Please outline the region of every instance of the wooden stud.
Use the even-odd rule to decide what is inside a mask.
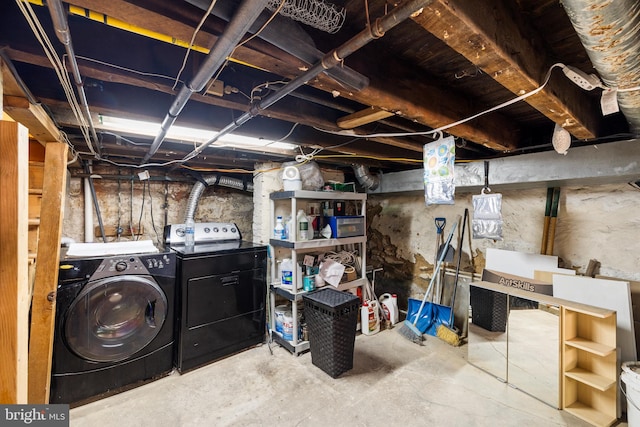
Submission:
[[[0,124],[0,203],[2,209],[2,220],[0,224],[0,289],[2,296],[0,300],[0,360],[0,400],[3,404],[27,404],[28,342],[29,291],[28,285],[28,129],[19,123],[3,121]]]
[[[337,120],[337,125],[343,129],[350,129],[393,116],[394,113],[372,106],[372,107],[344,116]]]
[[[64,211],[64,199],[67,175],[66,170],[66,163],[68,148],[66,144],[53,142],[46,145],[44,173],[47,178],[44,182],[42,194],[42,211],[48,213],[41,216],[37,252],[36,268],[33,295],[29,360],[29,403],[36,404],[44,404],[49,402],[49,395],[55,320],[55,311],[56,301],[55,294],[57,286],[60,256],[60,243]]]
[[[32,104],[25,98],[6,95],[4,97],[4,109],[12,118],[28,127],[31,135],[40,142],[49,141],[62,141],[63,139],[59,130],[48,115],[44,108],[38,105]]]

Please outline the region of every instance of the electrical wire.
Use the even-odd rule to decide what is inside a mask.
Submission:
[[[141,71],[107,62],[83,56],[77,55],[76,54],[76,58],[95,63],[108,67],[132,73],[148,77],[155,77],[170,80],[176,79],[176,77],[169,76],[160,74]],[[66,53],[62,56],[66,57],[67,55]],[[184,82],[179,80],[179,84]]]
[[[16,0],[18,7],[22,13],[37,40],[43,49],[45,54],[51,63],[53,69],[57,76],[72,111],[79,124],[80,129],[91,154],[98,159],[98,155],[94,149],[89,132],[89,126],[87,122],[91,117],[85,118],[77,99],[74,89],[65,65],[58,55],[50,40],[30,4],[21,0]]]
[[[116,231],[117,241],[119,241],[122,233],[121,224],[121,190],[121,181],[119,177],[117,180],[117,187],[118,209],[117,222]],[[120,176],[121,172],[119,167],[118,170],[118,176]]]
[[[139,146],[149,146],[152,144],[148,143],[141,143],[135,142],[131,140],[116,133],[108,131],[100,131],[101,134],[110,135],[116,137],[116,138],[124,141],[132,145]]]
[[[300,123],[296,121],[288,133],[284,136],[266,145],[267,146],[271,145],[273,143],[281,142],[287,139],[292,134],[295,129]]]
[[[553,69],[557,67],[564,67],[563,63],[555,63],[548,70],[543,84],[537,88],[527,93],[485,110],[468,117],[432,130],[417,132],[384,133],[364,134],[357,134],[352,131],[332,131],[319,128],[314,126],[314,129],[322,132],[336,135],[349,136],[356,138],[391,137],[420,136],[425,136],[435,134],[470,121],[489,113],[503,108],[523,100],[538,93],[543,90],[548,83]]]
[[[364,158],[373,160],[386,161],[396,161],[396,162],[400,161],[416,163],[424,163],[423,159],[398,158],[384,157],[371,156],[367,155],[353,154],[345,154],[341,155],[323,155],[313,156],[316,158]]]
[[[208,92],[213,83],[218,80],[219,76],[226,67],[237,49],[247,43],[251,40],[259,35],[271,22],[280,11],[284,5],[287,0],[282,0],[280,6],[276,9],[268,20],[264,23],[260,29],[245,40],[236,45],[216,74],[211,80],[209,84],[205,89],[204,93]]]
[[[141,223],[143,215],[145,202],[146,185],[147,181],[145,180],[146,181],[141,181],[143,182],[142,195],[142,199],[141,203],[140,214],[138,224],[138,228],[137,233],[134,240],[139,240],[141,232]]]
[[[155,224],[154,216],[153,211],[153,200],[151,190],[151,183],[150,180],[147,187],[148,191],[150,208],[151,222],[156,238],[157,243],[158,245],[162,245],[162,241],[161,240]]]
[[[210,5],[201,19],[198,25],[194,31],[190,40],[188,48],[186,50],[181,67],[176,75],[174,84],[172,88],[174,91],[180,81],[179,79],[186,66],[187,61],[190,53],[194,44],[196,36],[200,30],[206,20],[209,16],[217,1],[218,0],[212,0]]]
[[[133,209],[134,189],[133,170],[130,170],[131,179],[130,182],[130,209],[129,228],[130,234],[133,240],[135,240],[134,235]]]
[[[253,102],[255,97],[255,92],[259,90],[263,87],[268,90],[269,86],[270,85],[274,85],[278,84],[278,85],[282,84],[283,85],[287,83],[286,81],[280,80],[279,81],[275,81],[267,82],[260,84],[252,88],[249,98],[251,102]]]
[[[640,91],[640,86],[634,86],[636,87],[627,88],[623,88],[611,87],[607,87],[608,89],[617,91],[619,93],[623,92]]]
[[[332,251],[326,252],[323,259],[329,259],[344,265],[351,266],[355,265],[357,255],[357,251],[347,251],[343,250],[338,252]]]
[[[142,169],[150,167],[163,167],[186,162],[187,161],[183,159],[179,159],[168,161],[164,163],[148,163],[141,165],[137,165],[126,163],[119,163],[103,157],[101,157],[97,160],[119,167],[126,167],[133,168]],[[92,154],[86,152],[78,152],[79,154],[83,155]]]

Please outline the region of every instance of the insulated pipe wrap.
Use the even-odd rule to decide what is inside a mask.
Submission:
[[[164,140],[170,128],[174,123],[193,93],[201,91],[228,57],[266,6],[269,0],[245,0],[240,5],[232,21],[230,21],[222,35],[220,35],[201,66],[189,83],[182,86],[171,106],[164,120],[160,131],[152,143],[147,154],[143,158],[142,164],[146,163],[157,151]]]

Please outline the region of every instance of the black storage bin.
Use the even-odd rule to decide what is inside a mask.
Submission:
[[[330,288],[323,288],[303,295],[305,317],[307,325],[312,363],[334,378],[353,368],[353,358],[357,321],[360,304],[360,300],[357,296]]]
[[[498,332],[505,332],[506,328],[508,307],[507,306],[507,294],[493,291],[474,286],[470,286],[470,302],[472,313],[472,323],[489,331]]]

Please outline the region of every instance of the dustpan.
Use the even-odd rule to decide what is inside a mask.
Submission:
[[[408,300],[408,308],[405,322],[410,322],[419,332],[423,334],[428,330],[437,327],[436,319],[440,319],[444,313],[441,313],[439,304],[427,301],[432,289],[436,278],[444,261],[443,259],[445,254],[441,252],[429,285],[424,297],[421,301],[410,298]],[[449,234],[444,246],[448,247],[452,239],[457,224],[454,224]],[[429,333],[435,336],[435,332]]]
[[[451,315],[451,307],[442,305],[427,301],[421,311],[420,308],[421,300],[409,298],[408,303],[407,318],[418,315],[418,319],[416,325],[417,329],[422,332],[433,336],[437,336],[437,326],[443,324],[448,326]]]

